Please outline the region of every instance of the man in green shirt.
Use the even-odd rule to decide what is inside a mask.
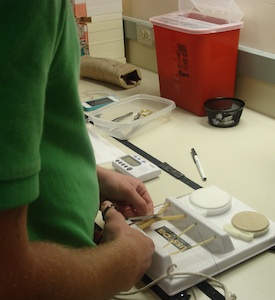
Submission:
[[[0,71],[0,161],[0,299],[108,299],[120,291],[128,289],[139,280],[150,264],[154,246],[152,241],[142,233],[129,227],[125,221],[125,216],[141,215],[152,213],[153,203],[144,185],[138,180],[96,166],[91,146],[87,133],[78,95],[79,65],[79,48],[74,19],[69,0],[48,0],[36,1],[26,0],[16,2],[2,1],[0,5],[1,24]],[[101,204],[101,210],[106,210],[102,243],[97,247],[93,241],[94,221]],[[116,204],[117,210],[112,207],[112,203]]]

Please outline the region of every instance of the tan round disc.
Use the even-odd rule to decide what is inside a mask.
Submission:
[[[238,229],[244,231],[257,233],[258,232],[263,231],[268,228],[269,224],[269,220],[263,215],[257,212],[249,211],[243,211],[245,212],[236,213],[238,214],[234,215],[231,221],[233,225],[234,226]]]

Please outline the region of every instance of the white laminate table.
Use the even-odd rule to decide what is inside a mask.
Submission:
[[[162,161],[168,162],[172,166],[203,187],[213,184],[225,190],[241,201],[275,221],[275,120],[245,107],[239,125],[231,128],[216,128],[209,125],[206,117],[199,117],[180,108],[176,108],[172,113],[168,122],[156,127],[145,133],[131,137],[130,142]],[[215,277],[226,285],[228,289],[237,295],[237,299],[246,300],[268,300],[275,299],[274,279],[275,275],[275,253],[267,251]],[[88,80],[80,80],[79,87],[80,92],[87,90],[107,89],[113,91],[118,97],[122,98],[139,93],[159,96],[159,87],[157,74],[142,69],[143,77],[141,85],[133,89],[123,90],[118,87]],[[163,171],[159,178],[149,181],[146,185],[156,205],[164,202],[165,197],[172,195],[177,197],[192,192],[191,188]],[[207,181],[202,181],[198,171],[192,159],[190,152],[191,148],[196,148],[207,177]],[[151,290],[131,296],[123,299],[159,299]],[[131,150],[110,137],[104,137],[126,153],[132,153]],[[210,298],[198,291],[197,296],[198,300]],[[110,163],[105,166],[111,168]]]

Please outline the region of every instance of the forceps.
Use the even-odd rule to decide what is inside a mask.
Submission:
[[[162,217],[162,214],[155,214],[151,215],[141,216],[130,217],[125,220],[128,220],[133,222],[148,221],[146,220],[156,219],[156,220]]]

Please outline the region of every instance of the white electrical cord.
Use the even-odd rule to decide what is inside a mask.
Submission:
[[[216,279],[212,277],[202,273],[188,272],[171,272],[172,268],[176,267],[178,267],[174,264],[167,268],[167,273],[154,280],[140,289],[131,292],[122,292],[120,293],[115,297],[112,299],[122,299],[117,297],[118,296],[127,296],[146,291],[147,290],[154,285],[158,283],[162,280],[167,278],[172,279],[175,277],[190,276],[199,276],[213,282],[224,291],[224,294],[225,300],[235,300],[238,298],[237,297],[234,293],[230,293],[227,288],[226,286]]]

